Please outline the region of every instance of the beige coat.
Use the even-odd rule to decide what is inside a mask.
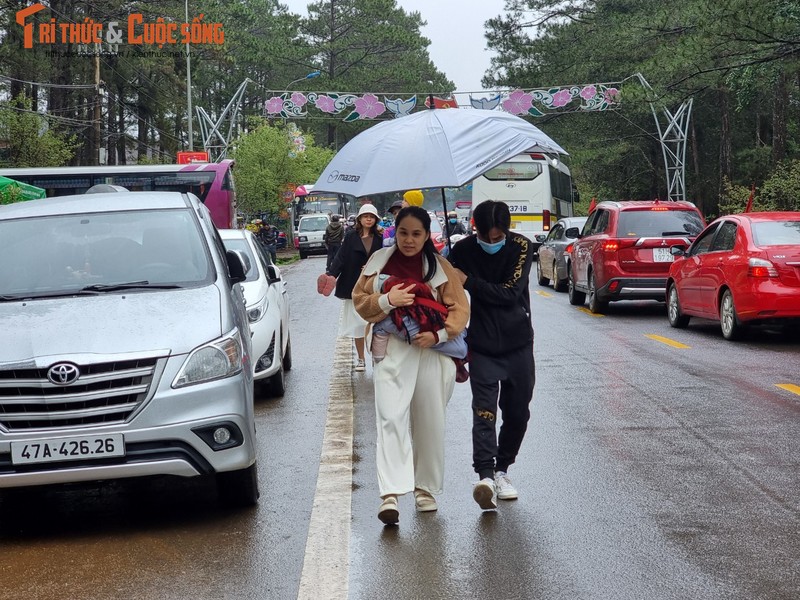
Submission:
[[[437,332],[440,342],[453,338],[462,332],[469,319],[469,303],[463,287],[454,269],[446,259],[437,255],[438,266],[436,274],[427,283],[432,290],[434,298],[448,308],[448,315],[445,321],[445,327]],[[389,303],[387,294],[380,291],[381,282],[378,276],[397,247],[391,246],[374,253],[367,262],[352,292],[352,297],[356,312],[370,324],[367,331],[369,336],[372,324],[383,320],[393,309]]]

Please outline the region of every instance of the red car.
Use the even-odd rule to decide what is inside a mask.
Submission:
[[[434,213],[429,213],[431,217],[431,239],[436,249],[440,253],[442,253],[446,245],[446,237],[443,232],[441,224]]]
[[[674,258],[670,251],[671,246],[682,244],[685,249],[705,226],[705,221],[696,206],[690,201],[606,201],[599,203],[588,218],[578,239],[572,243],[568,285],[569,302],[573,305],[581,305],[588,299],[589,309],[594,313],[603,313],[611,301],[635,299],[651,299],[663,301],[668,272]]]
[[[668,317],[670,325],[677,328],[686,327],[692,316],[720,321],[723,335],[729,341],[740,337],[748,325],[758,322],[778,322],[800,325],[800,212],[764,212],[723,216],[711,223],[686,251],[674,247],[675,262],[671,265],[667,287]]]

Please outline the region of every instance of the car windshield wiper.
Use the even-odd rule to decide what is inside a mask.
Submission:
[[[666,231],[661,233],[661,236],[673,236],[677,235],[686,236],[691,235],[687,232],[685,231]]]
[[[114,284],[95,284],[86,286],[80,289],[81,292],[106,292],[137,289],[178,289],[183,287],[175,284],[152,284],[146,280]]]

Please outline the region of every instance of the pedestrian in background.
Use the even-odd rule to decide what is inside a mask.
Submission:
[[[352,298],[353,287],[369,257],[382,247],[382,233],[378,225],[379,216],[376,208],[370,204],[363,204],[359,210],[354,228],[348,231],[329,268],[325,269],[327,274],[337,278],[334,295],[343,300],[342,316],[340,320],[339,335],[353,338],[357,356],[354,371],[365,372],[365,346],[364,337],[367,323],[354,309]]]
[[[445,226],[445,235],[449,238],[455,235],[466,235],[466,230],[462,222],[458,218],[456,211],[450,211],[447,216],[447,220]]]
[[[262,223],[260,231],[258,235],[259,238],[264,247],[270,255],[273,263],[277,263],[277,247],[278,231],[276,227],[268,223]]]
[[[323,238],[327,248],[327,254],[326,271],[329,271],[334,258],[341,245],[344,238],[344,228],[340,220],[339,215],[335,214],[331,216],[331,221],[326,228]]]
[[[526,237],[510,231],[511,218],[508,206],[504,202],[486,201],[475,208],[473,215],[477,235],[464,238],[452,247],[450,257],[471,300],[471,316],[467,338],[469,353],[469,379],[472,393],[473,425],[473,467],[480,479],[473,489],[473,497],[483,510],[497,509],[497,499],[514,500],[519,496],[508,475],[508,469],[515,461],[527,428],[535,380],[535,367],[533,351],[533,332],[528,284],[533,255],[530,242]],[[496,429],[498,406],[503,415],[498,439]]]
[[[408,204],[403,201],[396,201],[389,207],[388,211],[392,216],[392,224],[388,227],[384,227],[383,238],[383,245],[386,247],[393,245],[395,242],[395,231],[396,219],[399,211]]]
[[[435,344],[456,338],[463,331],[469,317],[469,304],[458,275],[448,262],[437,253],[431,239],[429,213],[420,207],[410,206],[400,210],[396,222],[396,244],[375,253],[367,263],[353,291],[353,301],[359,314],[371,324],[379,323],[394,311],[410,311],[420,307],[420,298],[429,297],[446,308],[446,315],[421,330],[408,341],[394,334],[385,339],[385,357],[373,365],[377,434],[376,462],[381,503],[377,517],[385,524],[392,525],[399,521],[398,496],[414,491],[416,509],[421,512],[436,511],[438,506],[434,495],[442,493],[444,474],[444,440],[446,407],[455,386],[456,367],[452,358],[432,348]],[[392,276],[402,281],[386,291],[382,286]],[[423,295],[415,291],[416,286],[429,286]],[[414,311],[421,318],[425,311]]]

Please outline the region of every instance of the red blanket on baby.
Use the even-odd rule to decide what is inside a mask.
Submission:
[[[405,287],[412,283],[416,285],[411,291],[415,296],[414,304],[406,307],[397,307],[391,313],[391,317],[394,324],[400,331],[405,331],[408,338],[408,332],[403,321],[403,316],[408,316],[419,324],[420,331],[435,332],[443,328],[448,312],[447,307],[435,300],[431,288],[425,283],[413,280],[391,276],[383,283],[383,291],[387,292],[400,283]]]

